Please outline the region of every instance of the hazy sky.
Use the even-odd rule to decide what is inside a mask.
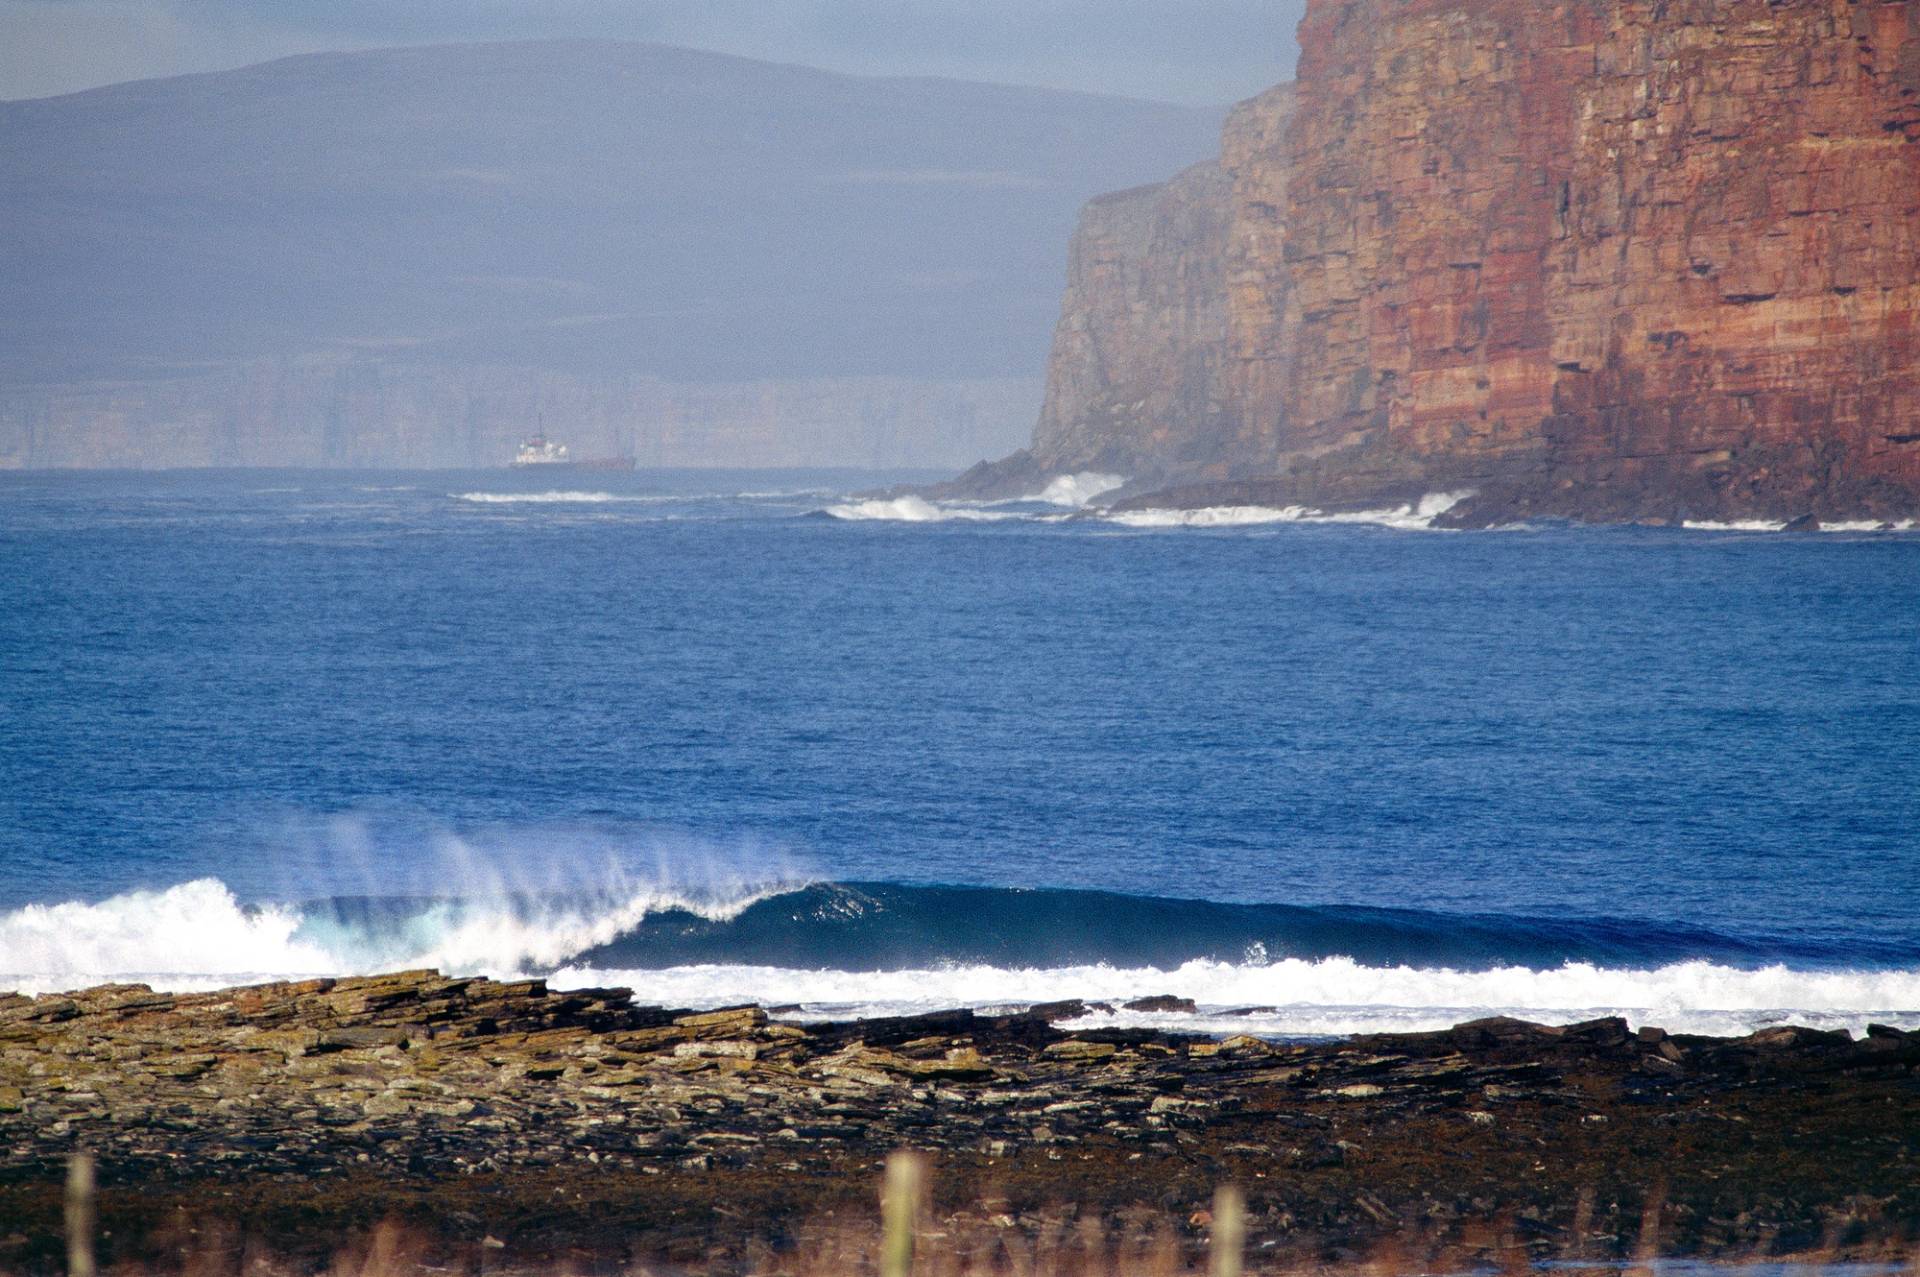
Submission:
[[[652,40],[859,73],[940,75],[1105,92],[1206,104],[1234,101],[1291,76],[1295,53],[1294,31],[1304,0],[0,0],[0,99],[43,96],[124,80],[226,68],[294,53],[415,43],[568,37]]]

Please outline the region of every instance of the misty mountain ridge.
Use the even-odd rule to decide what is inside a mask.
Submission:
[[[13,230],[0,254],[0,281],[12,301],[0,325],[0,455],[17,464],[170,464],[138,430],[208,435],[183,419],[240,413],[229,442],[271,450],[272,416],[340,415],[339,405],[256,401],[336,395],[313,368],[353,367],[356,387],[408,384],[414,439],[386,448],[373,421],[345,422],[351,440],[329,456],[290,450],[286,461],[469,464],[493,455],[498,442],[457,369],[485,369],[489,387],[549,381],[619,417],[635,386],[699,385],[711,417],[714,386],[761,386],[885,383],[896,401],[909,383],[984,386],[1014,443],[1030,428],[1039,377],[1058,307],[1064,248],[1083,200],[1188,163],[1213,147],[1221,112],[1057,91],[928,79],[865,78],[666,46],[560,40],[303,55],[228,72],[147,81],[0,105],[0,215]],[[450,413],[470,438],[444,447],[418,435]],[[181,379],[222,379],[226,388],[140,388]],[[116,437],[75,448],[59,441],[102,428]],[[180,454],[221,455],[212,435]],[[689,462],[752,463],[737,450]],[[379,389],[357,418],[392,397]]]

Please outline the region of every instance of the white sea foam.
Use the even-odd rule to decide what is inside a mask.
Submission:
[[[1282,523],[1333,524],[1364,524],[1404,530],[1430,530],[1438,518],[1472,493],[1434,493],[1406,506],[1353,511],[1328,511],[1305,507],[1222,506],[1193,509],[1148,509],[1103,515],[1114,524],[1137,529],[1178,528],[1223,528]],[[1088,473],[1057,478],[1041,493],[1005,502],[934,502],[918,496],[853,501],[827,507],[825,512],[841,519],[856,521],[934,522],[1019,520],[1051,522],[1069,518],[1063,514],[1024,512],[1005,507],[1040,504],[1064,508],[1083,508],[1102,494],[1125,484],[1123,477]]]
[[[1788,525],[1782,521],[1754,520],[1714,521],[1699,520],[1686,520],[1680,525],[1687,530],[1717,532],[1780,532]]]
[[[96,903],[73,902],[29,906],[0,916],[0,986],[30,991],[74,988],[110,980],[164,973],[163,982],[206,980],[231,983],[226,977],[247,974],[285,977],[328,973],[339,962],[322,947],[297,939],[302,917],[292,908],[245,909],[223,883],[206,878],[158,891],[134,891]]]
[[[1920,521],[1910,519],[1896,522],[1869,520],[1820,522],[1817,530],[1823,533],[1891,533],[1915,531],[1920,525]]]
[[[1399,507],[1353,511],[1327,511],[1304,506],[1271,507],[1251,506],[1226,506],[1191,509],[1152,509],[1117,513],[1107,516],[1116,523],[1135,528],[1217,528],[1279,523],[1369,524],[1401,530],[1430,530],[1437,518],[1473,494],[1466,492],[1428,494],[1415,503]]]
[[[851,521],[888,521],[922,523],[956,520],[973,521],[995,521],[1022,517],[1015,513],[992,510],[958,504],[937,504],[914,494],[890,499],[866,499],[827,507],[826,512],[836,518]]]
[[[1783,1021],[1861,1031],[1870,1020],[1920,1028],[1920,970],[1873,972],[1812,972],[1777,966],[1748,971],[1705,962],[1686,962],[1650,969],[1614,969],[1577,962],[1546,970],[1513,967],[1474,972],[1442,968],[1365,966],[1347,958],[1236,964],[1196,960],[1171,969],[1094,966],[1036,969],[966,966],[874,973],[727,965],[687,966],[655,971],[566,968],[552,978],[559,988],[610,984],[633,987],[640,1001],[709,1007],[749,1001],[800,1006],[812,1017],[895,1014],[958,1006],[997,1007],[1073,998],[1114,1002],[1163,992],[1195,999],[1199,1016],[1120,1013],[1095,1017],[1101,1022],[1151,1024],[1209,1031],[1304,1035],[1439,1029],[1482,1016],[1502,1014],[1561,1023],[1617,1013],[1636,1025],[1655,1024],[1673,1031],[1738,1034]],[[1275,1009],[1226,1016],[1227,1011],[1269,1006]]]
[[[1126,482],[1125,477],[1102,473],[1087,472],[1055,477],[1042,492],[1021,500],[1072,508],[1083,508],[1100,496],[1123,486]]]
[[[537,493],[508,493],[474,492],[454,494],[454,499],[477,504],[592,504],[611,502],[616,499],[613,494],[597,492],[573,491],[550,491]]]
[[[1245,526],[1274,523],[1298,522],[1306,511],[1300,507],[1275,508],[1252,506],[1225,506],[1193,509],[1148,509],[1116,513],[1106,516],[1113,522],[1129,527],[1148,529],[1190,527],[1204,528]]]
[[[713,896],[654,887],[635,888],[582,901],[539,897],[452,902],[421,900],[417,912],[375,928],[339,921],[325,910],[307,911],[292,905],[245,906],[225,884],[209,877],[158,891],[134,891],[100,901],[31,905],[0,916],[0,990],[43,992],[131,980],[169,989],[211,988],[257,980],[359,974],[416,967],[506,977],[544,970],[636,929],[651,914],[674,909],[726,922],[764,897],[792,889],[786,884],[744,888]]]
[[[452,494],[455,500],[478,504],[595,504],[657,500],[661,498],[642,496],[625,496],[602,492],[576,491],[547,491],[535,493],[511,493],[473,492]]]
[[[1909,519],[1898,521],[1872,520],[1840,520],[1819,522],[1815,530],[1822,533],[1859,534],[1866,533],[1893,533],[1910,532],[1920,528],[1920,520]],[[1683,521],[1681,525],[1685,530],[1727,533],[1771,533],[1783,531],[1789,526],[1785,521],[1755,520],[1716,521],[1694,520]]]
[[[0,988],[43,993],[127,980],[180,991],[261,981],[421,967],[502,977],[550,971],[555,987],[632,986],[641,1001],[698,1007],[747,1002],[798,1005],[815,1017],[909,1013],[953,1006],[1002,1007],[1073,998],[1120,1003],[1143,995],[1175,994],[1198,1002],[1199,1014],[1100,1013],[1097,1022],[1292,1035],[1431,1029],[1497,1013],[1559,1023],[1611,1014],[1677,1031],[1735,1034],[1783,1021],[1860,1031],[1870,1020],[1920,1028],[1920,970],[1807,970],[1777,964],[1750,970],[1697,960],[1646,968],[1606,967],[1588,963],[1468,970],[1433,966],[1367,965],[1346,957],[1269,960],[1256,952],[1240,963],[1198,960],[1167,968],[1091,965],[1033,968],[957,964],[881,972],[723,964],[684,965],[658,970],[609,970],[580,965],[578,957],[645,926],[648,916],[672,909],[726,922],[759,901],[792,889],[790,884],[692,889],[612,881],[592,896],[494,896],[455,903],[421,900],[417,911],[370,925],[329,909],[244,905],[220,881],[206,878],[158,891],[134,891],[102,901],[29,906],[0,915]]]

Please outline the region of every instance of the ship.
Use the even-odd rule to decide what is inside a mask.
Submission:
[[[618,456],[578,459],[572,457],[567,445],[548,439],[542,432],[522,441],[511,464],[511,468],[568,471],[632,471],[637,464],[632,456]]]

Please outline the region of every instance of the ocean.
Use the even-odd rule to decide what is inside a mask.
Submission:
[[[1494,1013],[1565,1022],[1613,1013],[1675,1031],[1736,1033],[1775,1023],[1920,1026],[1920,535],[1902,531],[1533,527],[1455,534],[1427,526],[1449,498],[1329,521],[1295,509],[1103,515],[1083,507],[1108,481],[1081,475],[1024,501],[982,506],[856,494],[909,475],[322,473],[0,474],[0,987],[39,992],[121,980],[179,989],[407,967],[633,987],[639,1000],[687,1007],[761,1001],[799,1018],[1087,998],[1087,1021],[1301,1037],[1441,1026]],[[1194,1000],[1195,1010],[1125,1010],[1150,994]]]

